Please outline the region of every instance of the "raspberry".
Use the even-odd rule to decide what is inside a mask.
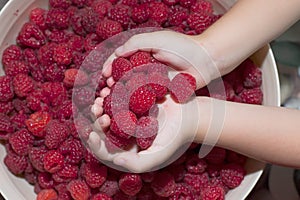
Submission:
[[[32,10],[31,11],[29,15],[30,21],[31,22],[35,24],[42,30],[48,29],[47,28],[46,21],[47,11],[45,9],[41,8],[37,7],[39,8],[35,8]]]
[[[87,184],[82,180],[72,180],[67,186],[68,191],[70,192],[73,199],[78,200],[88,200],[91,195],[91,192]]]
[[[114,152],[119,150],[120,149],[126,149],[132,142],[131,138],[129,139],[122,137],[121,137],[117,135],[112,132],[108,131],[110,132],[106,133],[105,143],[106,147],[107,148],[109,152]]]
[[[242,166],[238,164],[230,163],[232,164],[228,164],[223,167],[220,172],[220,176],[224,184],[228,187],[232,189],[235,188],[240,185],[242,181],[244,178],[246,172]]]
[[[108,176],[106,180],[101,186],[99,190],[99,191],[108,195],[112,197],[113,196],[119,191],[118,180],[112,176]]]
[[[25,121],[27,120],[28,116],[28,115],[21,112],[19,113],[14,114],[16,115],[11,116],[11,122],[14,128],[19,129],[26,128]]]
[[[158,172],[155,176],[153,181],[151,183],[151,188],[153,189],[154,193],[161,197],[168,197],[172,195],[176,187],[176,182],[175,184],[174,178],[170,173],[166,171],[161,171],[163,172]]]
[[[45,36],[38,26],[32,23],[26,22],[23,26],[17,37],[17,41],[20,45],[29,47],[34,48],[38,48],[45,44],[46,42],[46,38]]]
[[[246,89],[242,90],[242,91],[239,95],[239,96],[241,99],[243,103],[252,104],[258,104],[258,105],[262,104],[263,98],[263,94],[261,89],[259,88],[255,88],[251,89]]]
[[[128,139],[135,134],[137,119],[135,114],[129,111],[121,111],[115,114],[114,114],[111,120],[110,130],[114,132],[117,136],[122,137]]]
[[[179,4],[184,7],[186,8],[190,8],[196,1],[197,0],[179,0]]]
[[[169,197],[170,200],[185,199],[195,199],[193,192],[192,192],[188,186],[182,183],[178,183],[180,184],[177,184],[173,195]]]
[[[150,53],[141,51],[139,51],[135,53],[131,56],[130,57],[130,61],[133,67],[137,67],[142,65],[150,63],[151,57]]]
[[[184,165],[183,164],[180,164],[176,165],[170,165],[170,166],[167,170],[173,175],[175,182],[182,182],[184,177],[186,173],[186,170]]]
[[[151,183],[153,181],[154,177],[157,172],[156,171],[153,171],[149,172],[141,173],[141,177],[143,181],[143,182],[147,183]]]
[[[124,80],[125,78],[129,76],[129,74],[133,68],[132,64],[127,59],[122,57],[119,57],[115,59],[112,64],[112,76],[115,81],[119,81],[120,79]]]
[[[150,15],[150,10],[149,5],[144,3],[145,4],[141,4],[136,6],[132,8],[131,17],[132,20],[137,23],[142,23],[148,20]]]
[[[45,97],[47,97],[52,106],[57,106],[62,104],[67,98],[67,92],[65,88],[62,83],[56,82],[46,82],[41,85],[42,93]]]
[[[75,35],[71,35],[69,40],[68,41],[68,45],[74,53],[75,50],[76,51],[80,52],[84,50],[84,38],[78,35],[74,34]]]
[[[64,76],[63,77],[64,73],[64,72],[66,68],[64,65],[59,65],[55,63],[52,64],[48,66],[47,67],[44,72],[45,80],[51,82],[61,82],[63,80]]]
[[[139,174],[126,173],[126,174],[121,175],[120,179],[119,180],[119,187],[121,191],[130,196],[134,196],[141,190],[142,186],[142,180]]]
[[[108,11],[108,18],[115,21],[119,22],[124,28],[127,28],[130,22],[130,17],[129,13],[130,11],[130,7],[123,4],[117,4]]]
[[[242,165],[246,164],[245,163],[247,158],[246,157],[246,156],[240,154],[233,151],[227,150],[227,154],[226,161],[230,163],[234,163]]]
[[[97,188],[101,186],[106,180],[107,176],[107,167],[98,163],[89,163],[82,166],[82,176],[85,180],[89,187],[93,188]]]
[[[204,172],[207,166],[207,162],[206,164],[205,160],[201,159],[196,155],[191,155],[191,157],[187,159],[186,166],[187,171],[193,173],[198,173],[196,174],[202,173]]]
[[[137,0],[121,0],[121,2],[120,3],[124,5],[130,6],[131,7],[135,6],[139,4],[139,1]]]
[[[37,200],[56,200],[58,197],[57,192],[53,189],[44,189],[40,191],[37,195]]]
[[[167,21],[169,14],[169,10],[168,6],[167,6],[161,2],[152,2],[154,3],[150,3],[150,19],[154,20],[155,21],[159,24],[161,25],[165,22]]]
[[[49,0],[49,3],[51,7],[56,8],[61,8],[66,9],[70,7],[72,3],[71,0]]]
[[[7,140],[12,132],[14,131],[14,128],[9,117],[6,115],[2,113],[0,113],[0,139],[2,139]]]
[[[27,64],[23,61],[11,61],[5,68],[5,74],[9,76],[13,76],[12,77],[17,75],[18,74],[28,74],[29,72],[29,68]]]
[[[129,102],[129,107],[134,113],[142,115],[143,114],[150,110],[150,108],[154,105],[156,100],[156,96],[154,92],[148,89],[149,88],[145,86],[141,86],[131,94]]]
[[[46,21],[47,26],[52,28],[61,29],[65,29],[69,27],[69,16],[66,10],[59,8],[50,8],[47,14]]]
[[[30,115],[29,117],[25,122],[26,125],[28,130],[35,136],[40,137],[44,137],[45,135],[45,131],[44,133],[45,128],[49,122],[50,122],[51,118],[50,114],[47,112],[39,111]]]
[[[65,124],[60,122],[56,120],[52,120],[47,124],[46,131],[45,140],[45,144],[49,149],[53,149],[58,147],[62,141],[63,142],[69,135],[69,129]]]
[[[84,6],[87,2],[87,0],[71,0],[73,4],[79,8]]]
[[[9,139],[9,143],[10,143],[13,150],[19,155],[23,156],[27,155],[29,151],[32,146],[34,138],[29,132],[27,129],[22,129],[12,134]]]
[[[211,2],[210,2],[206,0],[201,0],[196,2],[191,6],[190,11],[193,12],[207,12],[208,14],[212,14],[213,12],[213,8]]]
[[[208,14],[204,12],[197,12],[190,14],[187,20],[187,22],[190,28],[196,31],[196,33],[200,34],[201,33],[211,25],[212,21],[212,17]]]
[[[78,88],[74,88],[73,93],[73,101],[80,107],[85,107],[89,105],[92,105],[95,99],[95,91],[92,89],[88,87],[82,87]]]
[[[7,114],[8,114],[14,109],[13,105],[11,101],[3,101],[5,102],[0,101],[0,113]]]
[[[90,33],[92,34],[88,34],[85,39],[84,46],[86,51],[90,51],[95,49],[100,42],[102,41],[100,37],[96,34],[94,33]]]
[[[207,173],[197,174],[190,173],[186,173],[184,176],[183,182],[189,186],[189,187],[193,189],[193,190],[196,194],[200,193],[201,190],[205,187],[206,187],[209,182],[209,177]]]
[[[136,140],[137,144],[141,149],[145,149],[149,148],[152,144],[158,132],[158,123],[157,119],[153,117],[148,116],[146,117],[142,117],[138,120],[137,124],[136,133]]]
[[[48,105],[50,105],[50,104],[47,98],[43,95],[42,90],[38,89],[30,93],[26,98],[27,104],[30,109],[34,111],[46,110],[48,109]]]
[[[171,81],[169,89],[171,93],[171,96],[178,102],[183,103],[187,101],[193,94],[196,88],[196,82],[195,78],[191,75],[186,73],[180,73],[176,75]]]
[[[223,188],[219,186],[208,186],[201,191],[200,199],[205,200],[214,200],[212,199],[224,200],[225,198],[225,192]]]
[[[69,164],[64,164],[62,169],[54,174],[53,173],[53,178],[55,181],[59,182],[59,181],[56,181],[59,180],[59,179],[63,180],[61,182],[67,182],[71,180],[76,178],[78,175],[78,166]],[[56,180],[55,180],[55,178],[58,179]]]
[[[29,152],[28,156],[31,163],[34,168],[39,171],[42,172],[44,171],[44,157],[47,152],[47,149],[43,146],[39,147],[32,147],[29,151]]]
[[[188,17],[188,14],[184,11],[179,11],[177,12],[176,12],[169,17],[169,21],[170,25],[174,26],[178,26],[182,24]]]
[[[56,150],[49,150],[44,156],[44,169],[49,172],[52,173],[54,173],[62,169],[62,168],[64,164],[64,159],[63,155]]]
[[[123,110],[127,110],[128,108],[128,103],[129,102],[119,97],[123,97],[123,95],[119,93],[113,93],[111,94],[104,98],[103,106],[104,112],[104,113],[108,114],[111,118],[113,115],[113,114],[119,112]]]
[[[83,16],[82,11],[77,9],[74,13],[75,14],[70,17],[70,25],[75,33],[81,36],[85,36],[86,34],[86,32],[82,24],[83,18]]]
[[[178,0],[163,0],[163,3],[169,6],[171,6],[176,4],[180,1]]]
[[[65,72],[65,76],[63,81],[65,85],[69,87],[73,87],[73,86],[76,80],[76,85],[81,86],[82,86],[88,83],[88,76],[84,71],[76,69],[67,69]]]
[[[52,64],[53,62],[54,64],[53,54],[54,56],[54,47],[57,45],[54,43],[48,42],[50,43],[47,43],[39,49],[38,48],[37,55],[38,59],[41,64],[45,66],[48,66]]]
[[[72,61],[72,52],[68,45],[63,43],[62,44],[58,44],[54,49],[54,54],[53,58],[55,62],[59,65],[69,65]]]
[[[54,184],[54,182],[52,178],[52,175],[50,173],[46,172],[43,172],[39,173],[37,178],[38,180],[38,184],[39,184],[41,188],[47,188],[45,189],[53,188]]]
[[[5,102],[11,100],[14,96],[14,94],[12,80],[9,76],[1,76],[0,79],[0,100],[1,102]]]
[[[16,175],[19,175],[23,173],[27,167],[28,163],[26,158],[25,156],[21,156],[16,154],[12,152],[8,152],[8,153],[4,158],[4,163],[11,172]]]
[[[94,33],[96,30],[97,25],[99,21],[99,17],[98,13],[94,12],[93,8],[87,7],[82,10],[83,11],[82,24],[87,33]]]
[[[99,37],[103,39],[107,39],[117,34],[122,32],[123,30],[122,26],[119,22],[108,19],[105,19],[99,22],[97,27],[96,32],[99,36]]]
[[[90,198],[92,199],[90,200],[113,200],[110,196],[104,193],[98,193]]]
[[[147,84],[147,79],[148,79],[146,75],[143,73],[133,73],[131,77],[126,83],[126,88],[129,92],[133,92],[134,91],[138,88]]]
[[[113,199],[118,200],[133,200],[136,198],[131,196],[130,196],[122,192],[123,191],[119,191],[114,195]]]
[[[33,79],[29,76],[24,74],[17,74],[13,79],[12,86],[13,84],[14,91],[16,95],[20,97],[24,97],[28,96],[29,93],[34,90],[34,83]]]
[[[2,57],[2,62],[5,68],[11,61],[15,60],[16,61],[17,61],[22,59],[23,55],[22,50],[19,46],[15,45],[11,45],[7,47],[4,51]]]
[[[59,152],[64,156],[65,160],[66,163],[75,164],[79,164],[79,163],[83,158],[84,151],[84,147],[81,142],[80,140],[76,139],[70,137],[61,144],[59,148]]]
[[[95,13],[96,12],[99,16],[100,17],[104,17],[112,7],[112,3],[110,1],[104,0],[95,0],[92,4],[91,6]]]
[[[222,164],[224,161],[226,157],[226,150],[222,148],[216,147],[214,147],[208,154],[205,158],[206,161],[211,164]]]
[[[262,73],[260,69],[249,59],[246,59],[240,66],[244,68],[243,74],[243,78],[244,82],[243,83],[244,87],[249,88],[253,88],[260,87],[262,84]]]
[[[170,81],[168,77],[163,75],[159,73],[152,73],[148,75],[148,81],[147,86],[155,93],[157,101],[163,98],[164,98],[168,91],[168,87],[170,83]]]
[[[234,100],[235,96],[236,96],[233,88],[231,84],[230,84],[225,80],[223,81],[218,79],[213,81],[208,86],[210,90],[209,92],[209,96],[218,99],[231,101]],[[221,81],[223,82],[220,82]]]

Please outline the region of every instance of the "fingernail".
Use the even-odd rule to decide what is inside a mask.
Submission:
[[[115,160],[115,164],[118,165],[122,166],[126,163],[125,159],[121,158]]]

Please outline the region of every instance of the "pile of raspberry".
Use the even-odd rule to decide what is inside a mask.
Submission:
[[[239,186],[245,175],[244,165],[246,157],[231,151],[215,147],[206,158],[201,159],[197,157],[200,145],[194,144],[176,161],[167,167],[157,171],[142,174],[126,173],[107,167],[96,159],[84,146],[79,138],[79,134],[84,135],[90,133],[93,120],[89,108],[102,89],[108,86],[105,79],[94,82],[101,73],[95,66],[80,68],[87,55],[102,41],[123,31],[135,28],[156,27],[164,27],[187,34],[199,34],[220,17],[213,14],[212,5],[204,0],[165,0],[161,1],[151,0],[49,0],[49,9],[35,8],[30,12],[29,19],[22,27],[16,39],[16,44],[9,45],[4,51],[2,57],[2,64],[5,75],[0,77],[0,139],[7,153],[3,162],[12,173],[27,180],[34,188],[38,200],[55,199],[65,200],[131,199],[224,199],[227,191]],[[211,92],[206,87],[196,91],[196,95],[209,95],[213,97],[244,103],[261,104],[263,96],[261,89],[261,70],[249,59],[223,78],[226,90],[226,96]],[[89,88],[74,88],[74,82],[77,77],[81,86],[96,85],[97,89],[96,94]],[[151,106],[148,116],[155,116],[155,106]],[[145,114],[134,106],[139,112],[139,120]],[[76,107],[80,108],[85,107],[84,112],[76,111]]]

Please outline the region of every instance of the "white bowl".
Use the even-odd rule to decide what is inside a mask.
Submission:
[[[0,56],[2,56],[4,49],[14,42],[15,44],[15,39],[21,27],[28,19],[28,15],[30,10],[37,7],[47,8],[48,5],[45,0],[28,0],[24,1],[16,0],[10,0],[2,10],[0,13],[0,28],[1,32],[0,37]],[[264,95],[264,100],[262,104],[272,106],[280,106],[280,99],[279,80],[275,61],[271,50],[268,45],[264,47],[253,55],[254,61],[261,67],[263,74],[263,83],[262,87]],[[32,186],[27,183],[24,179],[15,176],[9,172],[3,162],[6,153],[3,145],[0,145],[0,172],[1,176],[0,181],[0,191],[7,200],[12,200],[16,199],[21,200],[31,200],[36,198],[36,194],[35,194]],[[230,191],[226,195],[226,199],[229,200],[245,199],[257,182],[263,171],[265,164],[252,159],[248,159],[246,165],[247,174],[240,186]],[[228,3],[222,5],[217,9],[222,12],[227,9],[233,1],[232,0],[228,0]],[[2,67],[0,67],[0,75],[4,74]],[[215,4],[219,6],[221,4]]]

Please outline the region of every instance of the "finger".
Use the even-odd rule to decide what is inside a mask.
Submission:
[[[110,94],[110,88],[107,87],[103,88],[100,92],[100,97],[104,98]]]
[[[110,125],[111,121],[110,117],[106,114],[105,114],[101,116],[94,122],[94,127],[96,131],[105,131]]]
[[[100,106],[96,104],[93,104],[91,108],[91,112],[92,112],[94,116],[98,117],[102,115],[103,113],[103,107]]]
[[[114,155],[109,153],[107,149],[103,138],[102,140],[98,133],[94,132],[91,132],[91,133],[88,140],[88,144],[90,149],[93,153],[98,159],[108,161],[112,161],[114,157]]]
[[[112,70],[112,64],[113,60],[117,57],[116,56],[115,54],[112,54],[105,62],[103,65],[102,75],[107,78],[111,76]]]
[[[107,80],[107,84],[109,88],[110,87],[111,88],[115,83],[114,79],[111,77],[110,76]]]

